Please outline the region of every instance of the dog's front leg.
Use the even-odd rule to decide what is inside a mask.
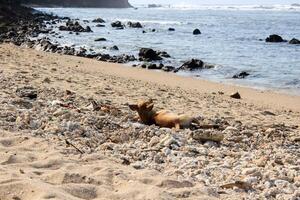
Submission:
[[[180,125],[181,124],[177,123],[175,125],[175,130],[180,130]]]

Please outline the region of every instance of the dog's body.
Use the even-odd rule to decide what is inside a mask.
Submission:
[[[195,118],[187,115],[178,115],[167,110],[163,110],[157,111],[153,110],[153,106],[154,106],[153,102],[151,100],[149,101],[140,101],[136,104],[129,105],[130,109],[138,112],[140,120],[145,124],[150,125],[154,124],[163,127],[180,129],[183,128],[196,128],[205,129],[214,128],[218,128],[218,126],[216,125],[200,125],[199,121]]]

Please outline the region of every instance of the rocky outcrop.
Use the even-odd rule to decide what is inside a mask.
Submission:
[[[159,52],[152,50],[154,49],[148,48],[141,48],[139,52],[139,54],[140,60],[149,61],[162,60],[162,59],[159,54]]]
[[[23,3],[30,6],[37,7],[47,6],[48,7],[92,7],[111,8],[127,8],[132,6],[129,4],[128,0],[84,0],[86,1],[78,0],[23,0],[22,3]]]
[[[74,21],[76,22],[71,21],[67,21],[65,26],[59,26],[59,30],[62,31],[78,32],[92,32],[91,28],[88,26],[85,28],[82,27],[79,23],[80,22]]]
[[[300,44],[300,40],[299,40],[295,38],[294,38],[288,42],[290,43],[288,44]]]
[[[283,38],[281,36],[274,34],[272,35],[271,35],[268,37],[267,37],[265,41],[268,42],[278,43],[279,42],[285,42],[285,40],[283,40]]]
[[[205,69],[209,69],[214,67],[214,66],[206,64],[201,60],[196,59],[192,59],[188,61],[187,61],[179,68],[176,70],[186,70],[191,71]]]

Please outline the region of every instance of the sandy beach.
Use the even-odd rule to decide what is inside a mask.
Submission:
[[[175,74],[148,70],[72,56],[53,54],[7,44],[0,44],[0,53],[0,200],[65,199],[214,199],[300,199],[300,127],[300,97],[272,91],[262,91],[249,88],[222,84],[180,76]],[[221,124],[224,130],[206,130],[211,134],[221,134],[225,137],[220,143],[198,141],[195,135],[204,133],[200,131],[183,130],[179,131],[140,124],[135,119],[136,114],[128,108],[127,104],[150,98],[154,100],[156,108],[162,108],[197,117],[205,122]],[[233,92],[239,92],[242,98],[238,99],[229,98]],[[31,95],[29,99],[23,94],[29,91]]]

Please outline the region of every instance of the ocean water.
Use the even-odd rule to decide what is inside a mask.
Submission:
[[[267,43],[263,40],[271,34],[279,34],[285,39],[300,38],[300,5],[285,5],[261,6],[257,5],[245,6],[202,6],[196,7],[184,5],[171,7],[151,8],[140,7],[136,9],[91,9],[69,8],[40,8],[40,10],[63,16],[79,19],[82,25],[89,25],[94,33],[82,33],[78,35],[58,31],[63,38],[51,37],[51,40],[67,45],[82,46],[93,49],[97,52],[109,53],[117,55],[122,53],[137,55],[140,48],[147,47],[168,52],[172,57],[163,61],[167,65],[180,66],[186,59],[197,58],[209,63],[215,64],[217,68],[191,72],[180,72],[181,75],[210,80],[223,83],[243,85],[261,89],[271,89],[300,95],[300,45],[293,45],[286,43]],[[125,23],[129,21],[140,21],[145,28],[141,29],[126,28],[122,30],[116,30],[111,27],[110,22],[119,20]],[[105,28],[97,27],[90,21],[99,17],[106,19]],[[232,79],[233,75],[242,71],[247,71],[252,75],[240,80]],[[111,47],[116,44],[120,50],[113,52],[102,47]],[[192,33],[195,28],[199,28],[203,34],[195,36]],[[107,38],[107,42],[93,42],[98,37]],[[170,32],[167,28],[176,28],[175,32]],[[151,29],[156,29],[156,32],[151,32]],[[148,31],[143,35],[142,30]],[[82,20],[89,20],[88,24]]]

